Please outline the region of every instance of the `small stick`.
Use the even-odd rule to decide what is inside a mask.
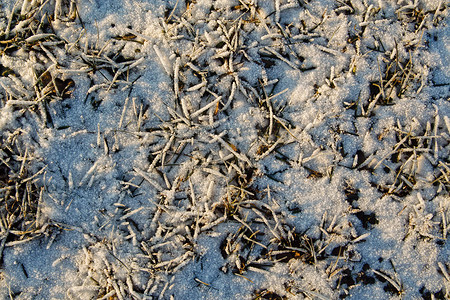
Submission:
[[[122,112],[119,122],[118,128],[119,130],[122,126],[125,114],[125,110],[126,111],[129,99],[129,97],[126,97]]]
[[[250,165],[252,165],[251,161],[244,155],[246,154],[240,154],[235,151],[232,147],[219,136],[217,135],[210,134],[212,137],[217,139],[224,147],[238,158],[245,161],[246,162]]]
[[[168,106],[167,107],[167,108],[169,112],[175,120],[171,121],[175,123],[183,121],[185,123],[189,126],[191,125],[190,121],[184,117],[179,115],[177,112]],[[180,119],[175,119],[175,118],[179,118]]]
[[[137,120],[136,131],[139,132],[140,132],[141,128],[143,113],[143,105],[142,101],[139,108],[139,112]]]
[[[54,20],[56,20],[60,19],[61,8],[62,0],[55,0],[54,18]]]
[[[199,220],[199,216],[197,214],[195,227],[194,229],[194,233],[193,237],[194,241],[196,241],[200,232]],[[207,206],[207,203],[205,203],[205,207],[206,209],[204,210],[208,212],[209,210]]]
[[[9,37],[10,29],[12,21],[13,16],[19,2],[19,0],[16,0],[12,9],[11,12],[10,17],[9,15],[7,26],[5,32],[5,39],[6,41]]]
[[[27,14],[29,10],[29,8],[30,0],[24,0],[24,2],[23,2],[20,14],[23,15]]]
[[[442,262],[438,262],[438,265],[442,273],[448,282],[450,282],[450,276],[446,270],[446,269],[443,263]]]
[[[230,105],[234,97],[234,96],[236,89],[236,83],[234,82],[233,81],[231,90],[230,95],[227,102],[225,104],[221,110],[221,111],[225,111]],[[450,133],[450,128],[449,131]]]
[[[212,195],[214,190],[214,186],[215,184],[214,180],[211,180],[209,183],[205,199],[205,201],[211,200],[212,199]]]
[[[281,118],[279,118],[275,115],[273,115],[273,118],[278,121],[283,128],[287,130],[287,131],[295,140],[299,141],[299,139],[294,135],[293,134],[289,129],[284,123]]]
[[[233,218],[236,220],[251,231],[253,234],[254,232],[249,225],[242,220],[236,215],[233,215]]]
[[[276,33],[269,33],[271,34],[267,34],[261,37],[261,40],[271,39],[278,38],[282,38],[283,36],[282,34]]]
[[[101,143],[101,134],[100,127],[100,123],[98,123],[97,126],[97,147],[100,147]]]
[[[258,209],[252,208],[252,211],[256,213],[263,221],[266,225],[271,233],[279,240],[281,240],[281,238],[270,226],[267,220],[262,213],[257,210]]]
[[[155,269],[175,263],[179,263],[183,261],[187,258],[193,253],[189,251],[188,251],[182,256],[180,256],[175,258],[171,260],[164,261],[154,265],[153,268],[155,268]]]
[[[168,75],[171,75],[171,63],[167,56],[163,55],[157,45],[154,45],[153,47],[163,66],[165,70]]]
[[[116,295],[116,291],[113,289],[102,297],[97,300],[102,300],[113,299],[113,296]]]
[[[315,47],[322,51],[326,53],[333,54],[331,55],[338,56],[342,54],[338,51],[321,45],[317,44],[315,44]]]
[[[280,7],[280,11],[283,11],[288,9],[295,8],[299,7],[299,3],[301,2],[292,2],[290,3],[285,4],[281,6]]]
[[[9,235],[10,231],[10,229],[8,228],[5,233],[0,244],[0,261],[2,260],[3,252],[4,249],[6,244],[6,241]]]
[[[437,111],[436,112],[435,121],[434,132],[434,136],[437,136],[438,127],[439,125],[440,117]],[[434,138],[434,157],[436,161],[438,158],[438,138]]]
[[[393,279],[386,275],[376,270],[372,270],[374,273],[380,276],[386,280],[399,292],[402,290],[399,284],[400,283],[395,282]]]
[[[442,2],[442,0],[440,0],[438,4],[435,12],[433,17],[433,21],[431,22],[435,23],[439,14],[439,12]]]
[[[166,299],[164,297],[164,295],[169,286],[170,282],[168,281],[167,281],[159,295],[158,300]]]
[[[181,57],[177,57],[175,62],[174,69],[174,88],[175,98],[178,99],[179,95],[179,73]]]
[[[447,129],[450,135],[450,120],[448,116],[444,116],[444,121],[446,125]]]
[[[210,229],[220,224],[221,223],[226,221],[227,217],[226,213],[221,217],[217,219],[213,222],[209,224],[203,226],[200,230],[202,232]]]
[[[128,67],[128,69],[136,68],[135,67],[145,61],[145,59],[146,58],[142,57],[140,58],[132,63],[132,65],[131,63]],[[127,62],[123,63],[125,64],[129,63]]]
[[[190,67],[194,72],[198,73],[202,73],[200,69],[199,69],[194,65],[190,62],[189,61],[186,65]]]
[[[22,184],[32,180],[39,175],[42,174],[47,167],[48,166],[44,166],[43,168],[33,175],[23,180],[21,183]]]
[[[298,68],[295,64],[285,58],[278,53],[278,52],[271,48],[266,46],[266,47],[263,48],[266,50],[277,57],[278,58],[287,64],[295,70],[299,69]]]
[[[266,98],[266,102],[269,109],[269,129],[268,136],[270,137],[272,135],[273,127],[273,121],[274,117],[272,105],[269,99],[270,98]]]
[[[181,269],[188,264],[189,264],[190,261],[187,257],[186,259],[173,269],[171,273],[174,274],[176,273]],[[174,299],[172,295],[171,295],[170,299]]]
[[[53,34],[46,33],[42,33],[40,34],[36,34],[25,39],[25,42],[29,44],[33,43],[40,40],[49,38],[50,37],[57,37]],[[48,51],[47,49],[46,53]]]
[[[179,0],[177,0],[177,1],[174,6],[174,7],[171,12],[167,19],[166,19],[165,23],[167,24],[169,22],[173,15],[177,7]]]
[[[247,237],[244,235],[243,237],[244,239],[249,241],[253,243],[262,247],[263,248],[267,249],[267,246],[263,245],[263,244],[248,237]]]
[[[264,158],[272,152],[280,143],[284,141],[284,140],[285,139],[281,138],[277,140],[267,151],[262,154],[256,157],[258,158],[255,159],[260,160]]]
[[[366,233],[362,235],[353,240],[352,239],[352,243],[356,243],[366,238],[370,235],[370,233]]]
[[[280,19],[280,0],[275,0],[275,23],[279,23]]]
[[[135,209],[131,211],[119,218],[119,220],[124,220],[139,212],[145,208],[143,207],[139,207],[141,208]]]
[[[166,145],[165,146],[161,151],[161,164],[163,167],[165,163],[165,159],[167,151],[169,150],[173,143],[175,139],[175,134],[172,134],[170,138]]]
[[[213,101],[203,107],[195,112],[191,115],[191,118],[195,118],[197,117],[204,112],[215,105],[220,101],[222,97],[220,96]]]
[[[91,167],[85,175],[84,175],[79,184],[80,187],[85,184],[89,177],[92,175],[99,164],[100,162],[100,160],[97,160]]]
[[[193,185],[191,179],[189,178],[188,180],[190,188],[191,195],[192,205],[195,205],[196,201],[196,198]]]
[[[147,174],[143,173],[145,172],[143,171],[138,168],[134,168],[135,173],[142,177],[153,186],[157,189],[158,192],[162,192],[164,190],[161,185],[154,180],[150,178]]]
[[[443,226],[443,238],[446,239],[447,239],[447,225],[446,216],[444,212],[445,211],[441,211],[442,220]]]
[[[398,149],[409,137],[409,135],[407,135],[399,142],[398,142],[394,149],[380,159],[380,161],[375,165],[374,170],[378,168],[385,159],[395,153]]]
[[[188,92],[190,92],[198,90],[201,88],[206,86],[207,84],[207,82],[206,81],[202,81],[202,82],[187,89]]]
[[[180,101],[181,103],[181,107],[184,115],[188,121],[188,123],[191,118],[190,117],[189,111],[186,101],[187,103],[187,101],[186,97],[181,97]]]
[[[107,89],[107,93],[109,91],[117,80],[117,78],[127,69],[124,67],[118,70],[117,71],[114,75],[114,76],[111,81]]]
[[[118,300],[125,300],[125,299],[122,294],[120,289],[116,282],[109,278],[108,277],[107,281],[114,289],[118,298],[120,299]]]
[[[32,237],[25,239],[16,241],[12,241],[5,244],[5,247],[10,247],[20,245],[28,242],[34,239],[36,237]],[[3,244],[3,241],[2,242]]]
[[[69,191],[70,193],[73,189],[73,176],[71,171],[69,171],[68,176],[68,185]]]

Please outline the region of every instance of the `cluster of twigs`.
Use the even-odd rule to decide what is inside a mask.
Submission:
[[[392,194],[401,197],[405,196],[425,182],[437,186],[437,194],[444,194],[448,192],[448,180],[447,175],[448,169],[448,159],[446,158],[448,151],[449,133],[448,124],[448,117],[444,117],[444,127],[440,127],[441,123],[439,112],[436,110],[435,120],[433,125],[429,122],[424,126],[417,122],[419,128],[415,130],[404,130],[400,123],[392,129],[395,133],[397,143],[393,146],[392,150],[378,160],[374,160],[373,157],[366,160],[364,166],[375,169],[380,168],[384,166],[384,172],[393,174],[394,177],[389,187],[378,187],[384,190],[388,194]],[[424,164],[429,164],[437,172],[430,173],[423,170]],[[380,141],[384,138],[384,134],[379,136]]]
[[[1,66],[2,72],[0,79],[0,84],[5,94],[2,98],[2,106],[9,105],[22,114],[28,111],[34,115],[38,113],[41,123],[45,126],[52,126],[51,113],[51,101],[63,99],[70,97],[75,82],[71,79],[62,77],[58,70],[63,62],[56,59],[55,52],[67,46],[67,41],[57,36],[53,27],[53,23],[63,21],[74,21],[76,14],[75,2],[71,2],[70,11],[66,11],[58,0],[53,6],[47,1],[24,1],[22,6],[18,7],[18,0],[8,16],[7,28],[0,35],[0,52],[9,65]],[[23,81],[22,77],[25,70],[18,71],[13,67],[17,64],[29,65],[33,73],[32,82]],[[30,55],[31,62],[17,54],[18,51],[24,51]]]
[[[7,137],[3,137],[0,153],[0,198],[1,202],[0,211],[1,216],[0,227],[2,237],[0,255],[5,246],[9,247],[30,241],[39,236],[48,235],[49,225],[41,215],[40,204],[44,190],[42,183],[42,177],[45,171],[45,167],[38,170],[33,170],[33,153],[23,146],[21,142],[21,132],[18,130]]]

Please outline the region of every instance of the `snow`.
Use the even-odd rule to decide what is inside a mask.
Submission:
[[[447,299],[450,294],[450,250],[447,240],[450,216],[450,147],[449,30],[448,3],[436,0],[412,1],[357,0],[343,1],[171,0],[43,1],[7,0],[0,3],[0,258],[0,298],[35,299],[294,299],[433,299]]]

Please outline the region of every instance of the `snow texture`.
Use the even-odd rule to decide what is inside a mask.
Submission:
[[[138,0],[5,0],[0,3],[0,258],[0,299],[450,299],[450,247],[447,241],[450,217],[450,60],[449,3],[441,0],[216,0]]]

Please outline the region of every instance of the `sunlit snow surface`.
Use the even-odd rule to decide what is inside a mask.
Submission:
[[[0,151],[1,243],[0,295],[2,299],[414,299],[448,299],[450,295],[450,248],[447,239],[450,217],[450,57],[449,6],[446,1],[322,0],[220,0],[174,0],[164,1],[98,0],[0,1]]]

